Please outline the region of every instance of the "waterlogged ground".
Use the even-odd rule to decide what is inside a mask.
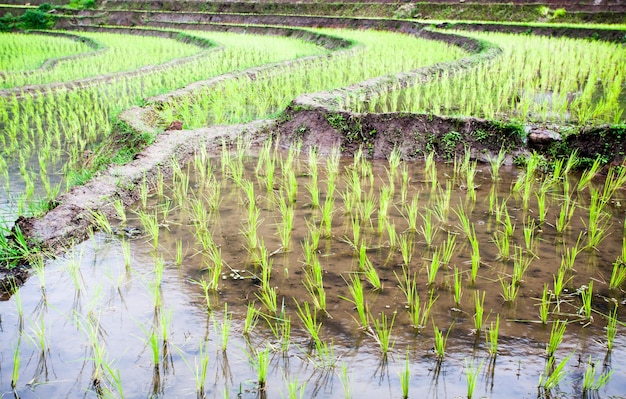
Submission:
[[[323,212],[311,205],[312,170],[306,156],[289,160],[288,154],[277,154],[275,179],[267,190],[268,164],[256,157],[221,157],[232,167],[221,168],[220,159],[198,156],[195,165],[175,172],[174,179],[146,193],[133,210],[126,210],[127,220],[114,219],[114,233],[99,232],[57,260],[48,262],[44,272],[30,279],[11,299],[0,303],[0,396],[10,397],[16,354],[20,358],[15,391],[21,398],[121,396],[128,398],[197,396],[203,358],[209,358],[203,393],[207,397],[289,397],[289,384],[306,397],[402,398],[400,378],[408,354],[410,376],[409,397],[451,398],[468,396],[466,374],[479,367],[474,398],[581,397],[583,380],[590,355],[597,374],[614,371],[608,384],[590,394],[603,398],[620,397],[626,390],[626,361],[619,355],[626,347],[623,328],[619,325],[612,352],[606,349],[607,313],[624,300],[623,291],[607,289],[614,263],[623,251],[624,191],[618,190],[604,208],[607,234],[594,249],[582,249],[564,275],[567,281],[558,299],[551,296],[547,327],[540,322],[539,305],[545,283],[552,293],[563,254],[588,244],[590,190],[604,187],[600,177],[578,192],[576,175],[556,180],[547,190],[545,222],[540,221],[536,196],[546,177],[536,172],[527,188],[510,194],[522,170],[504,166],[494,187],[488,165],[477,165],[474,183],[469,185],[465,174],[451,165],[436,165],[436,174],[425,164],[400,165],[390,181],[390,164],[371,164],[343,160],[339,164],[330,237],[322,236],[312,258],[306,258],[302,248],[320,224]],[[359,318],[346,282],[353,276],[360,279],[371,315],[370,322],[396,314],[391,335],[395,344],[385,358],[372,331],[360,328]],[[302,282],[313,277],[313,258],[321,264],[326,313],[319,311],[321,346],[313,346],[295,305],[320,302],[319,290],[307,290]],[[537,387],[546,362],[546,344],[554,321],[568,320],[565,335],[555,355],[557,364],[570,356],[561,383],[549,391]],[[252,264],[262,251],[250,249],[249,209],[258,209],[258,246],[266,248],[273,266],[268,288],[276,288],[278,310],[275,315],[261,303],[263,279],[260,266]],[[403,280],[403,262],[413,275],[422,306],[432,297],[437,299],[420,329],[414,329],[398,279]],[[277,230],[282,222],[279,197],[288,198],[290,169],[297,183],[293,227],[286,251]],[[387,219],[399,236],[415,243],[410,261],[390,245],[390,234],[380,212],[380,191],[394,187]],[[462,209],[471,219],[479,245],[481,262],[474,285],[471,281],[471,247],[458,219]],[[513,226],[508,261],[493,241],[506,231],[506,221],[496,222],[496,211],[490,211],[490,196],[508,214]],[[504,302],[502,283],[512,280],[515,259],[529,261],[515,300]],[[207,312],[207,301],[199,280],[208,281],[215,266],[212,249],[218,248],[224,264],[216,280],[218,290],[208,294],[212,312]],[[428,271],[441,243],[452,240],[455,244],[450,261],[442,262],[432,284],[428,284]],[[375,291],[359,268],[356,241],[382,281],[382,290]],[[564,181],[574,210],[569,224],[558,234],[556,221],[564,201]],[[256,358],[267,348],[270,360],[265,390],[259,390]],[[434,351],[433,324],[449,335],[444,359],[438,360]],[[500,319],[498,355],[489,355],[486,337],[498,314]],[[318,160],[318,184],[322,208],[328,193],[326,159]],[[475,292],[485,293],[483,331],[475,333]],[[591,318],[585,317],[580,294],[593,282]],[[247,304],[260,311],[257,325],[244,335]],[[411,229],[408,206],[419,192],[415,233]],[[455,301],[455,266],[459,272],[462,299]],[[351,220],[359,214],[360,236],[356,240]],[[426,218],[435,226],[430,248],[428,244]],[[159,224],[158,239],[150,231],[150,216]],[[370,196],[376,207],[370,216],[363,205]],[[360,185],[348,182],[354,168]],[[248,197],[243,190],[251,182],[254,194]],[[358,186],[361,201],[350,202]],[[525,210],[523,192],[532,191]],[[216,210],[210,208],[216,195],[220,200]],[[222,337],[231,319],[227,343]],[[525,241],[524,226],[533,239]],[[620,306],[618,319],[625,320]],[[94,375],[101,381],[95,388]]]

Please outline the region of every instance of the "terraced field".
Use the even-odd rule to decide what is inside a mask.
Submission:
[[[625,191],[626,117],[624,25],[585,26],[557,25],[559,2],[546,3],[546,19],[554,24],[450,23],[321,15],[337,6],[319,2],[317,15],[296,15],[290,3],[163,3],[111,1],[94,9],[51,7],[8,5],[0,9],[31,10],[30,17],[5,17],[6,27],[49,28],[0,34],[0,159],[2,226],[0,241],[0,397],[262,397],[517,398],[625,397],[626,363],[618,354],[626,348],[623,332],[626,274]],[[568,18],[593,19],[604,11],[619,19],[620,3],[579,4]],[[367,2],[348,5],[354,13],[387,12],[400,4]],[[500,9],[526,14],[533,6],[511,4]]]

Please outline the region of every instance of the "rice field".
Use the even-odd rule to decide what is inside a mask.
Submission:
[[[325,159],[294,146],[289,152],[277,150],[270,141],[254,153],[241,141],[233,148],[225,146],[218,158],[200,149],[193,161],[183,167],[173,164],[173,177],[140,188],[140,200],[131,210],[116,206],[117,216],[110,219],[96,213],[92,216],[100,231],[56,261],[42,261],[34,277],[8,301],[1,303],[4,329],[0,347],[4,359],[15,357],[14,368],[3,367],[0,376],[5,391],[14,386],[19,395],[140,397],[147,395],[214,397],[309,397],[414,397],[511,397],[570,397],[584,394],[619,395],[623,390],[624,363],[617,354],[624,346],[620,320],[625,273],[623,169],[615,169],[606,180],[591,171],[581,174],[572,172],[573,161],[561,163],[554,173],[543,172],[533,157],[522,171],[495,162],[480,166],[465,156],[453,164],[405,163],[394,155],[386,162],[370,162],[360,155],[343,160],[337,152]]]
[[[502,119],[515,118],[522,121],[539,122],[558,122],[576,125],[612,123],[616,124],[625,122],[626,97],[624,87],[624,76],[626,72],[626,51],[622,45],[589,40],[492,33],[478,33],[456,32],[495,44],[505,52],[497,59],[465,73],[450,76],[445,70],[428,83],[416,85],[404,90],[399,89],[387,94],[370,99],[365,103],[355,99],[346,103],[344,107],[360,112],[421,112],[438,114],[471,115],[492,119]]]
[[[626,363],[619,355],[626,347],[623,329],[626,274],[626,168],[597,160],[581,172],[579,156],[551,160],[538,153],[516,158],[517,166],[505,164],[505,149],[479,164],[467,151],[439,164],[431,151],[418,162],[404,161],[398,148],[385,160],[369,160],[364,148],[345,158],[339,148],[321,149],[281,145],[280,131],[255,146],[243,139],[224,141],[216,153],[201,145],[189,161],[171,160],[133,188],[138,200],[130,206],[111,198],[110,209],[92,210],[88,216],[93,227],[85,241],[73,243],[56,259],[30,251],[31,278],[0,302],[0,397],[135,398],[145,397],[248,398],[524,398],[624,398]],[[296,96],[334,90],[380,76],[391,82],[396,74],[434,65],[442,71],[427,81],[361,101],[358,93],[337,99],[356,112],[421,112],[580,125],[623,122],[623,47],[606,43],[495,34],[470,34],[505,51],[487,64],[448,76],[443,65],[470,55],[458,47],[399,33],[363,30],[311,29],[353,43],[337,52],[294,38],[247,34],[189,31],[188,36],[213,44],[209,50],[167,39],[124,34],[73,32],[102,46],[97,54],[65,59],[94,49],[64,38],[30,35],[0,44],[0,62],[6,87],[69,81],[112,74],[111,81],[0,97],[0,171],[3,188],[0,251],[9,248],[4,236],[16,216],[45,213],[62,192],[93,177],[92,153],[113,134],[135,134],[116,120],[122,110],[148,103],[156,111],[152,125],[158,133],[139,132],[147,145],[171,122],[179,121],[187,129],[276,117]],[[19,61],[9,59],[15,48],[36,39],[51,40],[38,55]],[[122,165],[132,160],[135,154],[120,152],[107,162]],[[37,68],[50,59],[63,59],[49,68]],[[162,67],[137,71],[155,63]]]

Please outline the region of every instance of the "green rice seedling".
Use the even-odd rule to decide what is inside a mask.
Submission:
[[[549,357],[544,370],[540,376],[539,383],[539,387],[541,387],[548,391],[549,391],[557,387],[563,380],[567,375],[567,371],[565,368],[571,356],[571,354],[562,360],[559,364],[555,366],[555,357]]]
[[[435,324],[433,319],[433,327],[435,340],[434,343],[434,348],[435,354],[439,362],[443,361],[445,355],[445,351],[448,337],[452,329],[452,324],[450,327],[444,337],[443,331],[438,328]]]
[[[452,187],[449,181],[446,181],[446,190],[439,188],[435,203],[432,209],[433,213],[442,224],[447,224],[449,216],[450,205],[452,192]]]
[[[357,323],[359,323],[361,328],[365,330],[369,327],[368,309],[367,304],[364,297],[364,293],[363,289],[362,284],[357,274],[349,274],[349,281],[346,281],[351,298],[340,296],[340,298],[348,301],[354,304],[357,311],[358,318]]]
[[[261,303],[272,315],[276,315],[278,312],[278,306],[277,293],[275,287],[268,287],[261,290],[254,295],[259,299]]]
[[[395,225],[392,221],[391,223],[386,223],[386,228],[389,241],[389,247],[390,251],[394,251],[397,247],[399,238],[396,230]]]
[[[583,392],[584,395],[589,393],[591,391],[597,391],[608,384],[615,370],[610,370],[610,371],[601,373],[600,375],[596,376],[596,366],[598,362],[593,361],[591,355],[590,355],[587,362],[582,386]]]
[[[602,200],[595,189],[591,189],[591,200],[589,208],[589,216],[588,223],[583,222],[585,225],[587,232],[587,249],[596,249],[606,236],[610,226],[610,215],[603,211],[604,206],[601,202]]]
[[[381,280],[376,269],[368,258],[366,256],[366,260],[362,272],[366,279],[372,286],[375,291],[383,291],[383,285]]]
[[[320,230],[322,231],[322,235],[326,238],[332,237],[332,224],[334,209],[334,198],[331,196],[327,196],[322,207],[322,211],[320,223]]]
[[[310,357],[309,359],[313,364],[314,368],[319,369],[334,369],[336,365],[337,360],[337,356],[335,354],[335,348],[333,342],[329,343],[319,340],[314,343],[316,356],[314,357]]]
[[[291,236],[293,228],[294,218],[294,209],[291,205],[286,202],[284,197],[279,194],[279,199],[278,203],[280,212],[282,217],[282,221],[278,225],[278,234],[281,240],[282,250],[286,251],[290,249]]]
[[[496,317],[496,321],[490,323],[490,326],[486,335],[486,345],[490,356],[495,357],[497,354],[498,345],[499,329],[500,319],[499,314]]]
[[[432,218],[432,212],[429,208],[426,213],[426,217],[424,214],[420,213],[423,223],[420,227],[420,232],[422,235],[427,246],[430,247],[433,245],[436,234],[438,229],[436,225],[434,225]]]
[[[314,259],[313,263],[310,269],[305,269],[305,277],[303,282],[306,290],[310,295],[313,302],[317,309],[324,311],[326,311],[326,292],[323,283],[323,276],[324,272],[318,259]]]
[[[314,343],[320,341],[319,333],[322,326],[322,322],[317,320],[317,310],[314,306],[312,309],[309,306],[308,302],[304,302],[302,306],[294,299],[297,307],[297,313],[306,330],[309,334],[311,339],[311,343]]]
[[[320,207],[320,191],[318,183],[318,178],[319,174],[317,164],[317,153],[314,148],[310,148],[309,153],[309,158],[308,167],[310,180],[305,186],[311,198],[311,206],[316,209]]]
[[[401,213],[404,218],[407,222],[408,226],[407,230],[411,232],[417,232],[417,217],[419,214],[419,195],[415,195],[412,200],[409,204],[403,203],[405,204]]]
[[[498,153],[496,157],[489,157],[490,171],[492,181],[498,181],[499,179],[500,169],[504,162],[506,155],[506,151],[503,146]]]
[[[472,399],[474,395],[474,392],[480,371],[482,369],[483,361],[476,367],[474,363],[475,362],[469,363],[466,358],[465,363],[465,372],[467,384],[467,398]]]
[[[457,216],[459,220],[459,224],[463,233],[469,238],[472,234],[473,227],[473,223],[471,222],[462,205],[458,205],[457,209],[452,209]]]
[[[256,350],[255,362],[254,364],[257,374],[258,383],[259,389],[263,390],[266,388],[267,374],[269,369],[270,357],[269,358],[270,349],[268,345],[262,350]]]
[[[495,231],[493,234],[492,242],[497,246],[498,250],[498,259],[503,260],[508,260],[510,257],[510,248],[509,235],[504,232],[500,231]]]
[[[475,183],[475,179],[477,171],[477,165],[476,161],[472,162],[468,162],[466,168],[465,167],[466,183],[467,195],[470,199],[473,204],[476,200],[476,195],[475,191],[476,187]],[[466,158],[469,159],[469,156]],[[466,153],[469,154],[469,152]]]
[[[460,271],[458,270],[457,266],[454,266],[454,297],[455,305],[460,308],[463,291],[462,290],[462,275]]]
[[[389,209],[393,201],[393,197],[394,195],[392,186],[386,185],[381,188],[379,197],[378,218],[378,234],[382,234],[384,229],[388,224],[388,215]]]
[[[178,266],[182,265],[184,259],[182,239],[176,239],[175,242],[175,264]]]
[[[566,279],[566,269],[562,267],[559,267],[558,273],[553,276],[553,294],[557,302],[557,306],[559,306],[561,293],[562,293],[565,286],[571,279],[571,277]]]
[[[192,284],[194,284],[198,285],[202,288],[203,294],[205,301],[206,308],[209,313],[212,309],[211,302],[211,290],[212,292],[210,281],[209,283],[206,279],[202,278],[201,280],[190,280]]]
[[[21,363],[21,356],[20,352],[21,342],[21,335],[20,333],[16,344],[13,348],[13,361],[11,377],[11,388],[15,391],[18,382]]]
[[[100,211],[91,211],[90,209],[90,213],[93,220],[93,224],[103,232],[110,235],[113,234],[113,229],[111,226],[111,224],[105,214]]]
[[[608,350],[611,351],[614,345],[614,340],[617,334],[617,322],[618,324],[617,315],[617,306],[615,306],[612,311],[608,313],[607,317],[607,321],[606,334],[607,340],[606,345]]]
[[[626,280],[626,263],[625,263],[619,259],[613,263],[613,267],[611,277],[609,283],[609,289],[615,289],[620,288]]]
[[[541,301],[539,305],[539,309],[540,320],[543,325],[547,325],[550,308],[550,302],[552,294],[548,289],[548,285],[544,283],[544,287],[542,293]]]
[[[538,209],[537,211],[540,225],[544,224],[547,213],[546,206],[546,191],[544,190],[538,190],[540,191],[534,193],[537,199],[537,203]]]
[[[506,303],[514,303],[519,293],[519,286],[515,280],[507,281],[501,277],[499,279],[502,289],[501,295]]]
[[[371,322],[369,333],[377,342],[384,358],[386,357],[390,350],[392,350],[395,342],[392,338],[392,333],[393,327],[397,313],[395,311],[390,321],[388,319],[385,313],[381,313],[381,318],[379,320],[373,317],[371,313],[369,315]]]
[[[400,195],[401,201],[403,204],[407,202],[409,185],[410,185],[410,179],[408,171],[408,167],[406,163],[403,163],[401,169],[401,190]]]
[[[342,387],[343,393],[345,399],[352,399],[353,395],[352,390],[352,386],[349,380],[348,372],[346,363],[344,362],[342,365],[340,373],[338,374],[340,383]]]
[[[433,256],[431,260],[430,265],[427,265],[428,281],[428,285],[430,286],[434,285],[435,281],[438,271],[441,266],[441,263],[439,259],[440,256],[438,251],[437,251],[433,253]]]
[[[536,229],[536,225],[535,220],[530,217],[528,217],[527,221],[524,225],[523,231],[525,247],[528,252],[535,254],[536,250],[536,237],[535,233]]]
[[[532,258],[527,258],[524,253],[521,247],[515,246],[513,260],[513,274],[512,278],[516,283],[520,284],[524,280],[524,276],[530,265],[532,261]]]
[[[123,203],[120,199],[116,199],[113,203],[113,206],[115,211],[119,218],[122,225],[125,225],[127,220],[127,216],[125,211],[125,207]]]
[[[306,382],[300,383],[297,378],[291,382],[291,380],[287,381],[288,399],[304,399],[305,397]],[[287,378],[285,375],[285,381]]]
[[[215,318],[213,319],[215,332],[220,336],[221,342],[221,348],[224,353],[227,349],[227,346],[231,329],[232,323],[232,314],[228,314],[228,305],[226,302],[224,305],[224,314],[222,322],[219,326]]]
[[[255,308],[255,303],[253,302],[247,304],[246,316],[244,320],[243,331],[243,335],[249,335],[254,329],[258,323],[259,319],[259,310]]]
[[[593,280],[590,280],[589,285],[586,287],[583,286],[579,291],[581,296],[581,301],[582,303],[579,312],[585,319],[591,321],[593,291]]]
[[[565,194],[565,199],[560,208],[559,215],[556,220],[555,227],[558,234],[562,234],[566,230],[570,223],[576,207],[575,201],[570,198],[568,193]]]
[[[618,189],[622,188],[626,183],[626,167],[623,165],[610,168],[607,174],[603,188],[601,196],[601,202],[605,204],[608,203]]]
[[[474,324],[475,330],[477,334],[482,330],[483,322],[484,322],[483,318],[484,314],[484,305],[485,293],[484,290],[481,297],[479,291],[475,291],[474,294],[475,305]]]
[[[387,172],[390,183],[392,184],[395,179],[399,167],[402,163],[402,154],[400,150],[395,146],[390,153],[388,159],[389,168]]]
[[[481,260],[479,249],[479,243],[475,231],[473,224],[472,227],[472,232],[470,240],[471,248],[472,248],[471,259],[470,282],[472,286],[475,284],[479,269]]]
[[[358,252],[360,248],[364,246],[360,245],[361,230],[361,226],[359,220],[359,215],[351,215],[350,217],[352,229],[352,242],[348,239],[345,241],[348,241],[356,252]]]
[[[39,255],[32,258],[31,265],[32,268],[39,281],[42,292],[44,299],[44,301],[46,297],[45,292],[46,285],[45,276],[45,265],[44,261],[43,256]]]
[[[560,320],[556,320],[553,324],[550,335],[549,341],[546,346],[546,354],[548,358],[554,357],[555,354],[563,339],[566,330],[567,322]]]
[[[205,385],[209,362],[208,347],[208,341],[202,341],[199,346],[198,352],[198,356],[195,357],[195,372],[194,374],[196,386],[196,391],[198,398],[205,398]]]
[[[158,219],[156,213],[150,214],[143,211],[139,211],[136,213],[139,218],[144,230],[148,233],[152,240],[153,248],[156,250],[158,246],[159,238],[159,226]]]
[[[253,251],[259,248],[259,244],[258,229],[262,223],[262,219],[260,217],[260,209],[256,208],[248,213],[248,217],[244,227],[243,234],[246,238],[248,251]]]
[[[588,187],[592,180],[597,175],[600,170],[602,166],[602,159],[599,155],[590,167],[584,170],[581,174],[577,187],[577,191],[583,191],[587,187]]]
[[[400,383],[402,392],[402,399],[408,399],[409,388],[410,384],[411,376],[409,365],[409,357],[408,350],[405,359],[405,366],[403,370],[399,372]]]
[[[401,234],[397,237],[404,265],[409,266],[411,262],[413,255],[414,242],[412,234],[406,233]]]
[[[295,172],[291,167],[287,173],[287,180],[284,186],[288,200],[292,204],[296,202],[298,193],[298,183]]]
[[[456,235],[448,233],[447,239],[439,246],[438,251],[440,255],[440,260],[443,265],[448,266],[450,263],[452,256],[455,251],[456,247]]]

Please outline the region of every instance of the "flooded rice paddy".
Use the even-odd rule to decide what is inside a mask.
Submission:
[[[201,152],[188,167],[174,168],[172,179],[157,175],[156,185],[140,187],[141,198],[133,209],[117,208],[117,218],[97,218],[101,230],[40,270],[15,295],[0,304],[0,397],[76,397],[345,398],[455,398],[459,397],[520,398],[620,397],[626,390],[623,326],[610,327],[611,314],[623,321],[623,282],[610,281],[624,269],[624,193],[619,178],[614,191],[601,175],[590,180],[568,171],[544,174],[536,157],[524,168],[478,164],[463,158],[455,164],[416,163],[367,161],[277,151],[267,146],[253,156],[243,147],[214,159]]]

